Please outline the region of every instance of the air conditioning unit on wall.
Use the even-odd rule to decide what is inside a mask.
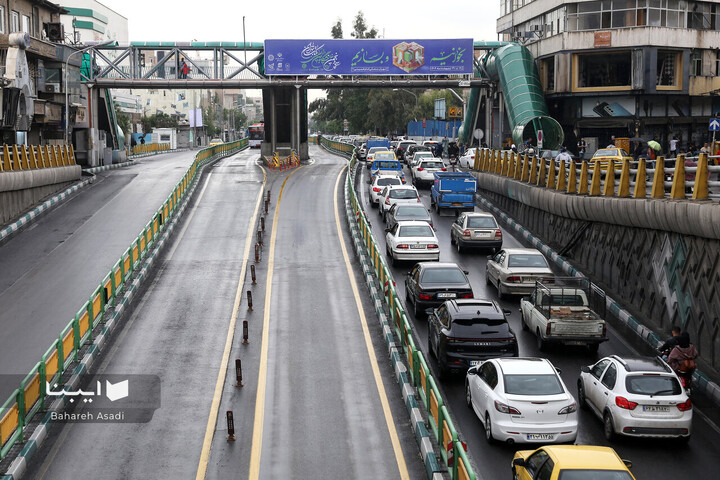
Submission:
[[[62,42],[64,39],[64,25],[59,22],[50,22],[45,24],[46,32],[49,40],[53,42]]]
[[[46,83],[45,86],[45,92],[48,93],[60,93],[60,83]]]

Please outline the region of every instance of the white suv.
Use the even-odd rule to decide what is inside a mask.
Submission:
[[[379,212],[383,220],[386,221],[385,213],[395,204],[404,203],[420,204],[421,202],[419,195],[416,188],[412,186],[404,185],[397,186],[395,185],[389,185],[384,187],[379,199]]]
[[[441,171],[448,171],[442,159],[438,158],[434,158],[432,159],[423,159],[411,169],[411,174],[413,182],[416,186],[420,186],[421,183],[428,184],[434,183],[434,173]]]
[[[621,357],[614,355],[602,359],[593,365],[582,368],[578,382],[578,401],[581,407],[587,407],[603,420],[604,432],[607,439],[611,440],[618,434],[639,437],[674,437],[686,440],[691,436],[692,412],[692,404],[676,375],[666,363],[658,357]]]
[[[542,358],[493,358],[469,369],[466,376],[465,388],[467,404],[481,420],[484,426],[486,439],[490,443],[496,440],[504,441],[510,444],[518,442],[527,443],[567,443],[574,442],[577,436],[577,404],[563,382],[556,369],[549,360]]]
[[[369,186],[370,203],[372,207],[377,207],[380,200],[380,194],[385,186],[394,185],[404,185],[400,177],[396,175],[376,175]]]

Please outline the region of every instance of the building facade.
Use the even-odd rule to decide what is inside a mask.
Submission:
[[[128,31],[128,19],[122,15],[109,8],[96,0],[62,0],[59,4],[67,10],[66,14],[61,15],[61,20],[68,43],[83,44],[108,40],[115,40],[121,45],[125,45],[129,42]]]
[[[720,0],[704,1],[672,0],[501,0],[501,15],[497,21],[497,31],[502,40],[519,42],[528,48],[536,59],[550,114],[562,124],[567,146],[573,149],[579,137],[584,137],[592,147],[604,147],[612,137],[640,137],[659,141],[666,152],[670,138],[678,137],[682,149],[693,143],[700,146],[709,139],[708,121],[720,111]]]

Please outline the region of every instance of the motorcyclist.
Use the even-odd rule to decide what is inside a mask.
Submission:
[[[678,337],[678,345],[672,349],[668,357],[667,363],[678,375],[688,380],[691,378],[695,368],[695,359],[697,358],[698,354],[697,350],[694,345],[690,343],[690,338],[688,332],[682,332]]]
[[[681,333],[681,328],[678,326],[673,326],[671,332],[672,336],[661,345],[658,350],[663,357],[663,359],[666,359],[670,352],[674,347],[678,345],[678,340]]]

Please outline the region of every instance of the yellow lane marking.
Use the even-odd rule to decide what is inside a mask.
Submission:
[[[223,387],[226,376],[239,307],[241,303],[248,260],[257,218],[263,198],[267,175],[263,167],[263,183],[257,198],[254,214],[249,224],[242,258],[244,259],[238,281],[233,308],[227,334],[225,346],[211,406],[196,476],[196,480],[201,480],[205,478],[209,461],[210,453],[219,411]]]
[[[361,322],[366,347],[387,426],[401,479],[410,479],[409,474],[393,419],[386,393],[375,354],[364,310],[345,244],[345,239],[342,231],[339,214],[338,197],[338,190],[343,172],[347,167],[345,167],[340,172],[337,178],[334,193],[334,202],[336,226],[340,242],[342,252],[358,312]]]
[[[256,399],[249,474],[249,480],[255,480],[259,479],[262,448],[262,440],[264,424],[264,413],[267,377],[267,368],[269,337],[270,309],[274,263],[274,256],[281,199],[287,180],[303,167],[301,166],[286,177],[282,184],[278,197],[273,218],[273,223],[268,253],[268,267],[266,285],[262,338],[257,392]]]

